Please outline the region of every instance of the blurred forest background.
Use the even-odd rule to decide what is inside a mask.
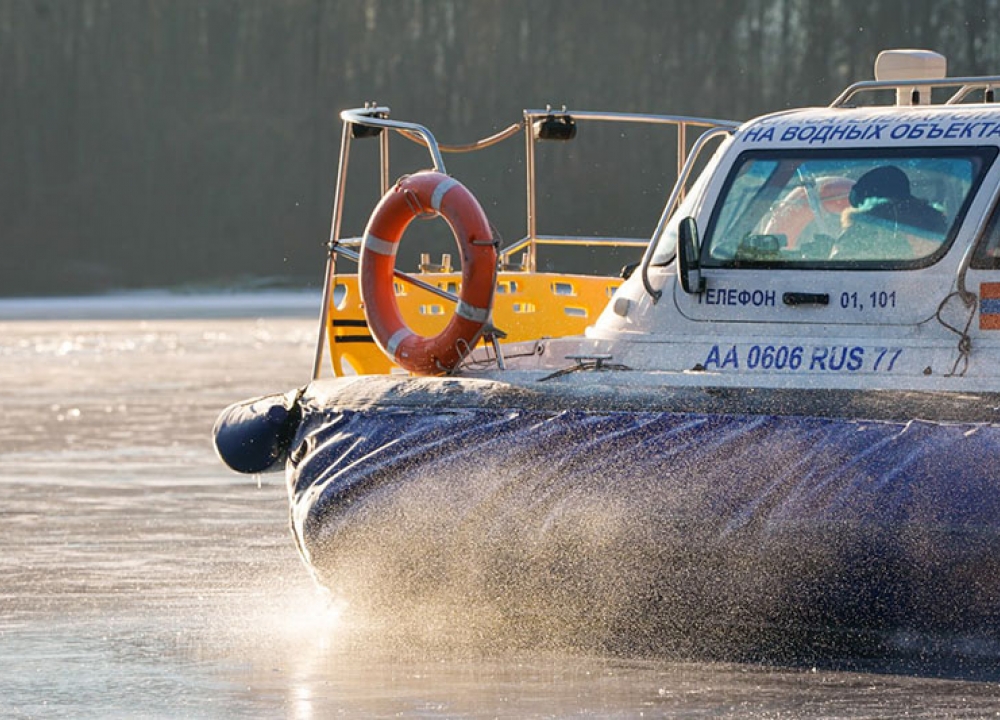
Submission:
[[[847,83],[870,78],[877,51],[892,47],[926,47],[948,55],[950,75],[1000,74],[1000,0],[251,0],[0,0],[0,295],[65,294],[142,287],[219,288],[259,284],[312,285],[320,283],[331,209],[340,131],[338,111],[374,100],[392,107],[393,117],[424,123],[445,143],[470,142],[519,120],[522,108],[546,106],[695,115],[734,119],[801,104],[827,104]],[[583,152],[584,129],[576,140],[540,170],[568,173],[546,196],[543,232],[621,232],[648,237],[671,185],[674,159],[655,144],[615,143],[595,130],[596,151]],[[524,234],[523,141],[513,140],[485,152],[447,159],[449,170],[472,188],[507,242]],[[377,188],[361,199],[346,231],[358,233],[377,196]],[[632,129],[613,133],[615,139],[648,141]],[[377,174],[359,169],[359,182],[374,185]],[[359,150],[354,163],[373,159]]]

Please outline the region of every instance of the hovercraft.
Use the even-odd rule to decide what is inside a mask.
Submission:
[[[442,147],[424,126],[395,121],[384,106],[346,111],[316,363],[311,383],[296,391],[235,404],[216,423],[216,446],[225,463],[245,473],[285,467],[294,537],[316,580],[357,603],[418,612],[433,608],[534,641],[556,638],[635,650],[669,649],[742,657],[788,653],[813,657],[851,652],[992,654],[1000,641],[1000,107],[993,96],[1000,76],[947,78],[944,57],[927,51],[886,51],[876,61],[876,80],[852,84],[830,106],[777,112],[740,124],[697,118],[544,110],[525,111],[523,122],[470,147]],[[651,123],[677,133],[679,174],[650,240],[541,236],[535,231],[534,147],[543,140],[571,140],[579,126],[594,122]],[[504,250],[475,196],[444,169],[443,151],[478,149],[523,132],[526,142],[528,235]],[[366,137],[381,144],[383,196],[360,237],[341,237],[349,146]],[[535,253],[546,245],[638,247],[642,254],[619,277],[539,272]],[[395,256],[414,218],[443,217],[457,241],[459,269],[423,258],[419,274],[397,270]],[[434,167],[388,183],[388,138],[393,132],[427,146]],[[357,275],[338,273],[338,258],[359,261]],[[336,378],[319,377],[328,350]]]

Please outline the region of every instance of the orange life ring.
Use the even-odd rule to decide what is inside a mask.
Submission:
[[[371,334],[382,351],[401,367],[413,373],[434,375],[452,371],[476,344],[490,320],[497,272],[496,246],[486,215],[472,193],[455,179],[437,172],[425,171],[403,177],[378,203],[365,230],[360,261],[360,293]],[[460,297],[456,310],[445,328],[437,336],[425,337],[413,333],[403,320],[395,295],[393,277],[396,255],[401,237],[408,226],[416,217],[428,214],[440,215],[448,222],[459,246],[462,274]]]

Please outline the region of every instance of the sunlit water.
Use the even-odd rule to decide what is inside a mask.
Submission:
[[[287,526],[287,504],[281,474],[250,478],[229,473],[214,456],[209,433],[218,411],[233,400],[301,385],[310,373],[316,322],[311,311],[283,302],[280,313],[258,320],[259,301],[223,305],[158,299],[154,321],[146,303],[119,300],[82,309],[78,303],[0,303],[0,508],[0,716],[96,718],[363,717],[475,718],[572,717],[795,718],[1000,717],[1000,686],[992,680],[969,681],[976,669],[965,667],[961,678],[934,678],[902,671],[858,672],[584,655],[571,652],[508,650],[386,636],[386,617],[370,627],[316,589],[297,556]]]

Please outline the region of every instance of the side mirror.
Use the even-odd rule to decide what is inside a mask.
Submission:
[[[701,276],[698,256],[699,248],[698,230],[694,217],[685,217],[680,222],[678,229],[677,262],[678,279],[683,290],[689,294],[699,294],[705,289],[705,279]]]

